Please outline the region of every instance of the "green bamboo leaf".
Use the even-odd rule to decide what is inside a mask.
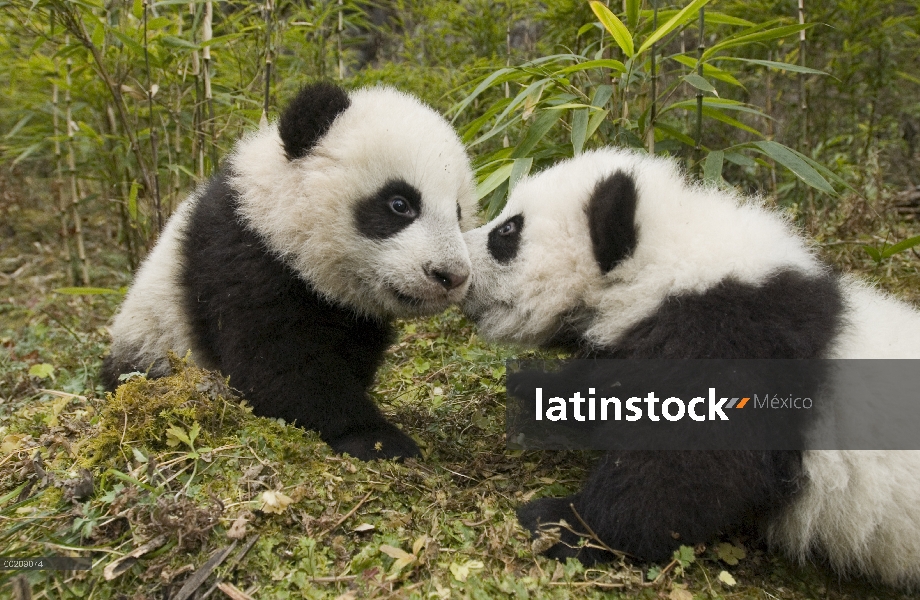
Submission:
[[[558,104],[556,105],[546,106],[544,110],[558,110],[579,109],[583,109],[590,108],[590,106],[582,103],[575,103],[570,102],[566,103]]]
[[[144,7],[143,0],[134,0],[132,8],[132,13],[135,18],[139,20],[143,19]]]
[[[747,168],[756,168],[758,165],[757,161],[744,154],[733,151],[725,151],[724,154],[725,160],[742,167]]]
[[[521,179],[529,173],[533,163],[533,157],[527,157],[525,158],[519,158],[514,160],[511,172],[508,179],[508,195],[512,192],[514,188]]]
[[[613,85],[599,85],[595,90],[591,100],[591,105],[600,108],[605,105],[612,95],[613,91]]]
[[[781,164],[797,175],[803,182],[821,191],[836,196],[836,191],[819,172],[809,165],[801,154],[783,145],[773,141],[765,140],[751,143],[750,146]]]
[[[881,258],[889,258],[895,254],[907,250],[920,244],[920,235],[903,240],[898,243],[884,249],[881,253]]]
[[[866,245],[861,246],[867,254],[877,263],[880,263],[882,259],[881,253],[877,249]]]
[[[627,57],[632,57],[634,54],[634,44],[632,36],[629,30],[610,9],[597,0],[591,0],[590,5],[591,9],[605,28],[611,35],[617,44]]]
[[[814,23],[808,23],[785,26],[731,38],[715,44],[704,52],[702,58],[704,61],[718,52],[733,47],[767,41],[787,37],[801,31],[806,30],[814,26]]]
[[[498,168],[486,177],[477,187],[476,192],[479,201],[507,180],[510,176],[514,166],[514,162],[508,162]]]
[[[609,113],[609,110],[603,110],[595,111],[590,117],[586,133],[586,140],[591,138]]]
[[[696,12],[701,8],[707,4],[710,0],[694,0],[690,4],[680,10],[672,17],[648,37],[641,45],[636,54],[641,54],[662,38],[696,16]]]
[[[707,78],[719,80],[737,87],[744,88],[744,85],[736,78],[732,74],[709,63],[704,63],[702,75]],[[695,72],[698,62],[695,58],[685,55],[675,55],[668,58],[686,66]]]
[[[585,33],[589,31],[598,27],[598,23],[588,23],[580,27],[576,35],[576,38],[581,36]]]
[[[508,120],[503,123],[498,123],[491,129],[487,132],[468,144],[468,147],[472,148],[503,132],[512,125],[517,123],[522,120],[522,115],[519,114]]]
[[[589,111],[586,109],[580,109],[573,112],[571,128],[571,140],[574,155],[578,155],[582,153],[587,136],[587,132],[589,120]]]
[[[626,0],[625,4],[627,20],[627,24],[630,30],[635,30],[638,24],[641,4],[641,0]]]
[[[748,132],[759,137],[765,137],[762,133],[738,120],[728,116],[716,109],[704,105],[702,111],[705,116],[727,124],[738,129]]]
[[[769,116],[756,109],[735,100],[713,97],[704,97],[703,102],[704,109],[707,107],[723,110],[742,112],[754,115],[763,118],[770,118]],[[695,99],[691,99],[670,104],[661,110],[660,114],[675,109],[682,109],[695,111],[697,104]]]
[[[166,17],[157,17],[148,20],[147,25],[148,30],[153,30],[158,29],[172,25],[172,20]]]
[[[556,123],[562,116],[562,111],[545,110],[537,117],[526,133],[524,139],[520,142],[512,153],[512,158],[521,158],[527,156],[546,134]]]
[[[246,27],[233,33],[223,35],[214,37],[210,40],[200,43],[201,48],[219,45],[232,40],[243,37],[250,31],[257,29],[256,27]]]
[[[700,76],[695,73],[691,73],[684,76],[682,79],[695,88],[718,95],[716,88],[703,77]]]
[[[507,98],[503,98],[491,106],[483,115],[471,122],[467,126],[460,130],[461,138],[464,143],[468,143],[483,127],[487,123],[493,119],[497,113],[507,106],[512,101]]]
[[[903,71],[896,71],[896,75],[901,78],[916,84],[920,85],[920,77]]]
[[[711,25],[720,24],[745,27],[750,27],[756,25],[752,22],[736,17],[731,16],[724,13],[707,10],[704,16],[706,25]],[[679,11],[675,9],[673,10],[658,10],[658,19],[663,20],[669,19]],[[651,19],[654,10],[643,10],[639,12],[642,18]]]
[[[105,28],[101,23],[97,23],[95,27],[91,36],[91,41],[94,47],[100,48],[103,46],[105,37]]]
[[[780,70],[790,71],[799,73],[823,75],[829,75],[826,72],[790,63],[765,60],[734,57],[718,57],[713,60],[737,61],[754,64]]]
[[[473,91],[461,101],[450,109],[455,115],[454,119],[485,90],[493,85],[503,83],[508,80],[513,79],[516,74],[514,69],[508,68],[503,68],[494,72],[481,81]]]
[[[704,180],[708,182],[715,183],[719,182],[722,178],[722,172],[724,161],[724,151],[713,151],[709,153],[704,161],[703,168],[703,172]]]
[[[137,181],[133,181],[130,188],[127,206],[130,219],[135,224],[138,220],[138,206],[137,201],[139,189],[139,185]]]
[[[126,293],[126,288],[117,289],[96,287],[65,287],[54,289],[52,292],[65,295],[122,295]]]
[[[626,66],[621,61],[610,59],[600,59],[598,60],[591,60],[564,68],[554,73],[554,75],[565,74],[596,68],[608,68],[616,71],[620,73],[626,73]]]
[[[171,35],[164,35],[157,38],[164,46],[188,48],[197,50],[201,48],[201,46],[183,38]]]
[[[694,140],[682,132],[661,121],[655,123],[656,132],[664,133],[666,136],[678,141],[690,147],[695,147],[696,143]]]
[[[109,31],[124,45],[124,47],[130,50],[138,57],[144,57],[144,48],[137,42],[123,33],[114,28]]]

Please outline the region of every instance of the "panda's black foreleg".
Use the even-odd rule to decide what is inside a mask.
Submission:
[[[594,468],[580,494],[563,499],[540,499],[521,508],[518,514],[522,525],[535,532],[540,523],[555,523],[563,519],[577,531],[582,531],[579,516],[607,546],[643,560],[659,562],[667,560],[678,546],[710,542],[720,532],[728,531],[752,518],[768,516],[790,501],[797,488],[797,480],[801,467],[801,455],[795,452],[711,451],[635,452],[607,453]],[[588,562],[611,559],[612,555],[597,550],[580,548],[563,532],[562,543],[554,545],[546,553],[557,558],[572,556]]]
[[[411,438],[385,419],[367,391],[387,343],[383,340],[348,340],[338,326],[325,331],[322,323],[311,323],[292,318],[274,322],[277,312],[266,312],[250,309],[247,314],[251,327],[222,328],[217,341],[221,371],[230,377],[230,384],[241,391],[259,415],[277,417],[318,432],[323,440],[338,452],[346,452],[363,460],[403,458],[421,455],[417,446]]]

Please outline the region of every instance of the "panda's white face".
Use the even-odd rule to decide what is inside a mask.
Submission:
[[[482,334],[488,339],[534,346],[545,344],[561,333],[567,318],[578,318],[586,297],[601,275],[593,258],[590,238],[583,233],[587,231],[586,206],[597,179],[594,173],[574,173],[562,163],[533,177],[522,180],[515,188],[501,214],[489,223],[465,234],[473,266],[473,273],[470,291],[463,304],[463,311],[475,320]]]
[[[350,103],[306,156],[288,160],[276,125],[265,128],[240,143],[231,159],[232,183],[242,194],[238,211],[252,228],[263,236],[267,245],[325,297],[371,316],[404,317],[435,313],[461,300],[467,290],[470,264],[460,227],[474,224],[475,204],[473,177],[465,150],[453,129],[440,115],[411,96],[386,88],[372,88],[349,94]]]
[[[607,346],[634,324],[651,314],[668,296],[705,290],[727,278],[755,284],[779,268],[792,267],[814,274],[821,270],[808,248],[790,232],[782,217],[721,190],[688,185],[674,162],[626,150],[610,148],[592,151],[562,162],[516,185],[502,213],[490,223],[465,234],[473,268],[472,282],[462,310],[476,322],[485,338],[529,346],[566,345],[576,337],[580,345]]]

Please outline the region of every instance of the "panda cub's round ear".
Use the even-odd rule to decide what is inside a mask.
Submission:
[[[307,156],[315,145],[328,131],[337,116],[350,107],[350,101],[347,94],[342,88],[327,82],[318,82],[303,87],[282,112],[279,122],[279,133],[284,146],[285,154],[290,161]]]
[[[638,242],[638,226],[635,221],[638,193],[634,176],[618,169],[615,173],[599,180],[588,202],[586,210],[594,255],[601,272],[606,274],[627,258],[633,254]]]

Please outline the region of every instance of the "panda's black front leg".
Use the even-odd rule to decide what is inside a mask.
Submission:
[[[230,376],[230,384],[240,389],[252,405],[256,414],[281,418],[318,432],[323,440],[338,452],[345,452],[363,460],[405,458],[421,455],[417,446],[411,438],[386,420],[369,395],[367,390],[376,360],[364,356],[370,364],[362,365],[371,371],[369,375],[363,372],[360,358],[355,353],[365,354],[372,349],[366,346],[352,347],[346,355],[343,349],[326,347],[326,342],[302,333],[313,330],[292,328],[276,331],[270,342],[256,346],[253,339],[242,339],[232,331],[222,338],[221,371]]]
[[[801,467],[800,453],[794,452],[717,451],[681,451],[639,452],[608,452],[593,470],[580,494],[562,499],[541,499],[523,506],[518,513],[522,525],[535,532],[541,524],[558,522],[563,519],[577,530],[584,531],[572,507],[598,537],[609,547],[646,561],[666,561],[678,546],[709,542],[717,535],[743,523],[747,517],[766,516],[789,501],[795,492]],[[549,549],[546,554],[561,559],[571,556],[590,562],[612,559],[612,555],[597,550],[572,548],[574,536],[563,535],[562,542]]]

